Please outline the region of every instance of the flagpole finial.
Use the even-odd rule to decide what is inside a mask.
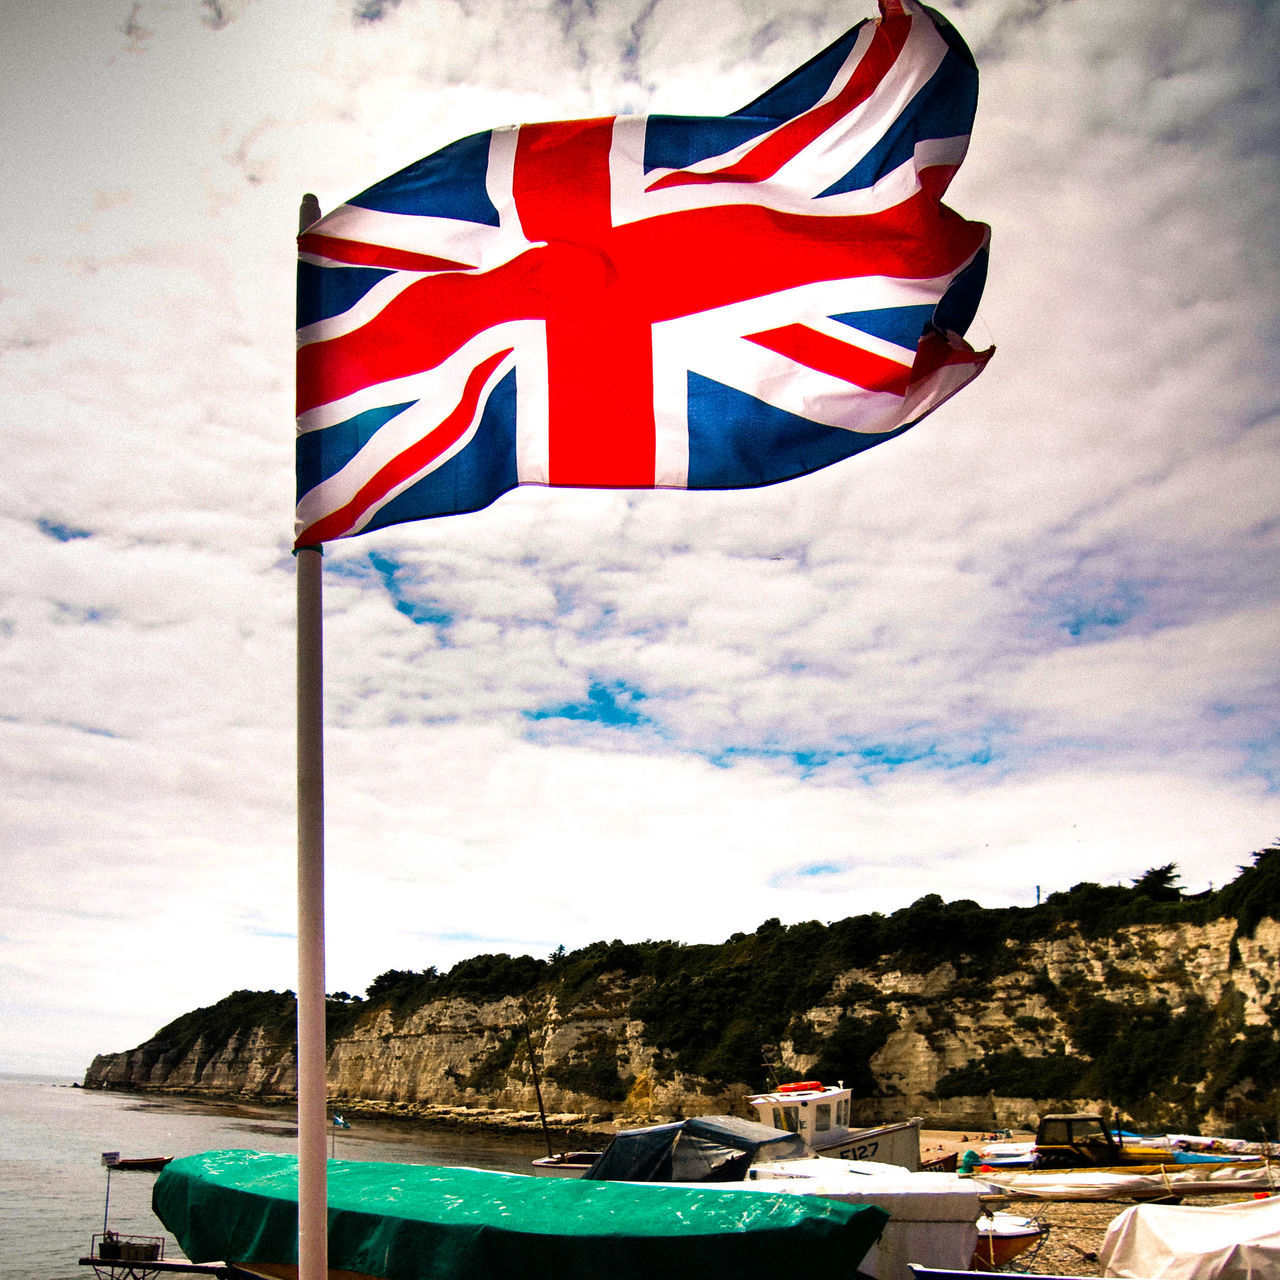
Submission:
[[[299,234],[303,233],[315,222],[319,220],[322,215],[318,199],[314,194],[307,193],[302,196],[299,213]]]

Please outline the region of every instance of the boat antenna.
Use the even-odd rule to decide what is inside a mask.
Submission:
[[[775,1091],[780,1083],[776,1068],[765,1053],[765,1047],[762,1045],[762,1064],[767,1074],[767,1078],[772,1080],[773,1084],[773,1089],[767,1091]]]

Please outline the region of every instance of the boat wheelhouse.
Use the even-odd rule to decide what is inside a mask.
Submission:
[[[852,1090],[840,1082],[835,1086],[824,1086],[819,1080],[782,1084],[775,1091],[753,1095],[748,1098],[761,1123],[798,1135],[812,1154],[851,1160],[865,1160],[898,1165],[914,1171],[920,1168],[919,1118],[866,1128],[850,1128]]]

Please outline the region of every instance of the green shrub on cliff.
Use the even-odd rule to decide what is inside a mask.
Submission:
[[[939,1099],[979,1095],[1032,1098],[1070,1097],[1077,1094],[1085,1066],[1077,1057],[1058,1051],[1043,1055],[1027,1054],[1017,1047],[986,1054],[964,1066],[948,1073],[938,1081],[936,1092]]]
[[[1259,922],[1265,918],[1280,919],[1280,848],[1271,847],[1255,854],[1253,865],[1240,867],[1238,877],[1213,895],[1216,916],[1236,918],[1238,924],[1238,932],[1245,937],[1253,937]]]
[[[185,1013],[156,1032],[150,1042],[165,1053],[185,1054],[202,1039],[211,1052],[236,1038],[262,1030],[270,1039],[293,1038],[296,1019],[294,992],[237,990],[213,1005]]]
[[[433,986],[433,997],[455,996],[479,1002],[524,995],[538,986],[545,976],[547,962],[528,955],[482,954],[459,962]]]
[[[819,1041],[817,1061],[812,1069],[815,1076],[825,1081],[843,1080],[860,1097],[875,1097],[881,1093],[870,1065],[871,1057],[882,1048],[898,1025],[896,1018],[883,1013],[864,1018],[851,1013],[842,1013],[833,1032]]]
[[[367,1006],[387,1005],[398,1019],[434,1000],[455,997],[481,1002],[524,995],[536,988],[545,978],[549,962],[525,955],[514,957],[501,953],[477,955],[461,961],[442,976],[433,966],[420,971],[388,970],[376,978],[366,991]]]
[[[1069,1035],[1088,1065],[1078,1085],[1084,1095],[1104,1097],[1131,1110],[1139,1110],[1155,1096],[1168,1101],[1189,1096],[1207,1076],[1222,1044],[1231,1042],[1240,1024],[1229,1005],[1216,1010],[1195,994],[1188,996],[1183,1007],[1175,1010],[1162,998],[1138,1006],[1109,1000],[1101,995],[1089,995],[1078,1002],[1068,1021]]]
[[[720,947],[689,948],[691,962],[663,979],[657,979],[631,1001],[630,1015],[644,1023],[646,1041],[658,1047],[677,1068],[716,1083],[740,1082],[764,1084],[766,1067],[761,1045],[785,1039],[794,1020],[827,992],[837,972],[830,959],[821,956],[827,929],[813,922],[786,927],[776,920],[767,921],[752,935],[736,935]],[[680,952],[667,955],[670,963]]]
[[[392,1012],[393,1017],[399,1019],[435,998],[440,977],[433,965],[421,971],[389,970],[377,976],[366,990],[365,1008],[386,1007]]]
[[[622,1079],[618,1064],[618,1040],[600,1031],[586,1035],[575,1048],[572,1059],[550,1063],[546,1067],[547,1079],[560,1087],[586,1096],[620,1103],[627,1095],[629,1082]]]

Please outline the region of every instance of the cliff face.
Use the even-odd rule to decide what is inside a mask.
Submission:
[[[960,961],[910,968],[889,960],[839,971],[818,1000],[795,1009],[782,1038],[763,1044],[767,1032],[749,1024],[739,1030],[777,1070],[801,1079],[818,1071],[854,1080],[862,1123],[922,1115],[934,1123],[971,1127],[1033,1123],[1038,1112],[1073,1103],[1118,1103],[1140,1121],[1219,1128],[1277,1114],[1277,1028],[1280,1024],[1280,923],[1265,917],[1244,937],[1233,918],[1198,924],[1138,924],[1095,939],[1067,929],[1036,941],[1013,941],[977,976]],[[409,1008],[389,998],[348,1005],[330,1025],[329,1083],[333,1099],[403,1110],[455,1106],[532,1110],[537,1105],[527,1043],[533,1042],[547,1111],[645,1120],[731,1109],[745,1115],[744,1095],[766,1085],[764,1063],[751,1079],[701,1076],[683,1068],[661,1031],[634,1014],[662,985],[658,978],[605,969],[588,984],[545,981],[520,996],[430,998]],[[96,1057],[85,1086],[175,1090],[265,1097],[291,1094],[295,1087],[288,995],[274,998],[261,1022],[242,1026],[222,1005],[188,1015],[134,1051]],[[725,1006],[707,1015],[731,1028],[744,1010]],[[694,1002],[699,980],[682,980]],[[736,976],[749,993],[752,971]]]
[[[155,1040],[123,1053],[96,1056],[85,1078],[85,1087],[238,1094],[268,1098],[295,1095],[297,1082],[293,1035],[281,1037],[278,1031],[257,1026],[217,1043],[203,1036],[188,1048],[178,1050]]]
[[[1268,1089],[1271,1082],[1240,1073],[1225,1082],[1213,1066],[1254,1032],[1274,1045],[1280,1003],[1272,990],[1280,977],[1280,923],[1269,919],[1259,923],[1253,938],[1238,937],[1235,920],[1216,920],[1203,925],[1135,926],[1103,941],[1074,934],[1020,946],[1017,966],[976,991],[946,963],[924,974],[866,970],[846,973],[844,987],[875,988],[897,1026],[869,1062],[880,1092],[893,1100],[891,1119],[907,1114],[948,1115],[961,1126],[1030,1123],[1055,1099],[1096,1108],[1116,1101],[1097,1089],[1088,1096],[1054,1087],[1048,1066],[1095,1057],[1098,1046],[1080,1014],[1116,1011],[1159,1012],[1174,1036],[1179,1016],[1207,1031],[1206,1042],[1184,1046],[1201,1057],[1206,1070],[1197,1078],[1179,1080],[1163,1112],[1151,1100],[1133,1110],[1158,1121],[1200,1114],[1206,1123],[1223,1128],[1251,1110],[1246,1095]],[[1015,1055],[1024,1059],[1027,1076],[1042,1083],[1033,1096],[1014,1096],[1002,1088],[968,1094],[961,1078],[980,1074],[982,1065]],[[843,1012],[838,989],[833,1004],[812,1011],[813,1019],[833,1019]],[[802,1073],[814,1060],[794,1053],[791,1062]],[[1137,1056],[1141,1046],[1117,1044],[1121,1053]]]

